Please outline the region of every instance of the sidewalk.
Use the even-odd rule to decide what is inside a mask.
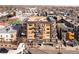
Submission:
[[[42,46],[41,46],[37,49],[44,50],[56,50],[56,48],[52,46],[46,45]]]
[[[75,50],[74,51],[78,50],[79,52],[79,46],[72,47],[68,46],[64,48],[66,49],[64,50],[73,50],[71,51]]]
[[[47,45],[43,45],[45,46],[41,46],[37,49],[46,50],[58,50],[59,48]],[[72,47],[70,46],[64,47],[66,46],[62,46],[60,49],[62,50],[66,50],[77,51],[75,50],[79,51],[79,46]]]

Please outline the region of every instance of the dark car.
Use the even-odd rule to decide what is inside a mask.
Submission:
[[[0,53],[8,53],[8,50],[4,48],[0,48]]]

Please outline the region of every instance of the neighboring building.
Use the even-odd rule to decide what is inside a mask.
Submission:
[[[26,8],[25,10],[25,14],[28,16],[37,16],[38,13],[36,12],[38,12],[37,9],[38,8]]]
[[[4,28],[8,26],[9,24],[4,22],[0,22],[0,28]]]
[[[6,27],[4,28],[0,28],[0,47],[4,47],[7,46],[8,48],[8,43],[11,43],[11,44],[13,43],[16,44],[14,42],[18,41],[17,40],[17,31],[13,29],[10,27],[11,28]],[[6,44],[7,42],[7,45],[4,44]]]
[[[8,19],[6,15],[4,16],[0,15],[0,21],[4,21]]]

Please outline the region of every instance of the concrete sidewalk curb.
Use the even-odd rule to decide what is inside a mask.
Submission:
[[[64,47],[64,46],[60,48],[62,50],[68,50],[75,51],[79,51],[79,46],[71,47],[70,46]],[[41,46],[43,47],[39,47],[38,49],[47,50],[58,50],[59,48],[54,47],[50,46]]]

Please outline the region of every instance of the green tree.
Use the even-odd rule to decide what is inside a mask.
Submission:
[[[12,22],[10,22],[11,25],[22,24],[22,21],[18,19],[19,20],[16,20]]]

